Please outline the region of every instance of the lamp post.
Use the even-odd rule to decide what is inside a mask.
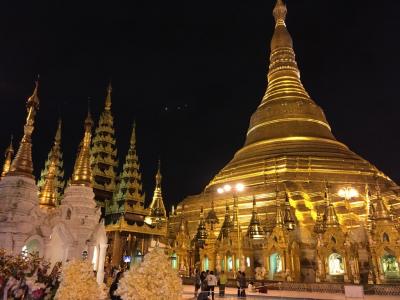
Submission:
[[[243,261],[242,254],[240,235],[240,227],[238,217],[239,213],[238,204],[238,193],[240,193],[244,191],[245,187],[242,183],[238,183],[232,187],[231,185],[227,184],[226,183],[223,187],[219,187],[217,190],[218,193],[221,194],[232,192],[232,194],[234,202],[234,213],[235,211],[234,220],[233,219],[234,223],[236,218],[237,225],[237,229],[238,251],[238,258],[240,263],[240,267],[238,268],[242,269],[245,268]]]

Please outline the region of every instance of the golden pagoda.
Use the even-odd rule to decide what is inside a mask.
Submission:
[[[253,274],[256,268],[269,269],[268,265],[275,265],[264,278],[274,278],[281,280],[301,280],[307,282],[316,282],[316,235],[324,232],[328,223],[335,221],[345,236],[363,236],[368,224],[369,201],[364,189],[366,184],[373,185],[376,176],[380,179],[381,200],[391,206],[391,212],[397,216],[400,211],[400,203],[395,192],[398,186],[387,176],[335,138],[323,111],[310,96],[302,84],[293,46],[293,42],[286,25],[287,8],[282,0],[277,0],[273,12],[275,26],[270,46],[270,60],[266,92],[259,105],[251,117],[244,146],[238,150],[231,161],[217,173],[201,194],[187,197],[177,207],[177,216],[170,216],[170,226],[176,229],[179,225],[179,214],[187,220],[190,234],[195,235],[198,223],[198,217],[202,207],[207,209],[212,202],[218,218],[223,219],[225,212],[225,221],[214,228],[221,239],[231,235],[235,229],[228,229],[226,223],[231,227],[229,212],[225,208],[237,201],[234,211],[234,222],[236,217],[241,228],[248,228],[253,215],[253,199],[257,198],[257,214],[265,233],[264,246],[263,258],[257,257],[258,253],[254,247],[249,250],[244,237],[239,243],[236,251],[246,256],[235,262],[233,251],[227,248],[222,252],[214,253],[226,267],[228,257],[231,271],[240,267]],[[349,251],[333,257],[332,252],[321,258],[326,266],[328,276],[320,277],[320,281],[331,281],[340,280],[348,282],[356,282],[368,272],[367,262],[364,255],[360,260]],[[336,267],[336,271],[345,272],[335,275],[329,274],[329,263],[343,266],[343,261],[347,262],[343,268]],[[323,195],[327,181],[331,189],[328,208]],[[275,275],[278,257],[284,269],[286,262],[292,264]],[[291,261],[286,253],[302,253],[299,257]],[[239,184],[245,187],[237,193],[233,188]],[[363,242],[354,240],[346,244],[353,246]],[[350,259],[357,266],[348,271]],[[276,194],[276,186],[285,193]],[[281,227],[276,224],[282,222],[287,225]],[[287,252],[278,254],[287,247]],[[277,241],[271,240],[271,236],[275,236]],[[338,247],[331,247],[331,252]],[[274,247],[268,247],[274,242]]]
[[[13,136],[11,136],[10,144],[9,145],[6,149],[5,154],[5,158],[1,175],[0,179],[5,176],[9,172],[11,165],[12,159],[14,154],[13,141]]]
[[[33,179],[34,177],[33,173],[32,150],[32,145],[31,141],[32,135],[34,128],[35,115],[39,108],[39,102],[38,91],[39,83],[40,82],[36,81],[34,90],[32,95],[28,98],[26,106],[27,110],[27,115],[26,122],[24,126],[24,134],[22,138],[16,155],[12,162],[9,172],[8,171],[7,176],[25,176]]]
[[[116,186],[115,182],[116,178],[116,170],[118,165],[117,154],[114,125],[113,124],[113,116],[111,110],[112,101],[111,97],[112,91],[111,81],[107,89],[107,93],[104,110],[100,116],[97,128],[95,129],[95,133],[92,142],[91,154],[92,180],[95,197],[96,202],[102,207],[102,214],[104,217],[105,211],[105,202],[112,199],[114,191]]]
[[[155,177],[156,181],[156,184],[154,192],[152,201],[149,206],[150,212],[150,216],[152,219],[152,223],[160,224],[160,225],[166,222],[167,218],[166,211],[162,195],[161,182],[162,178],[161,171],[161,165],[160,161],[159,161],[157,173]]]
[[[84,135],[82,140],[78,148],[78,154],[75,162],[72,176],[70,182],[71,185],[77,185],[92,186],[92,179],[90,161],[90,147],[91,141],[93,121],[91,115],[90,110],[88,110],[88,113],[84,123]]]
[[[62,122],[59,120],[53,146],[50,151],[46,160],[44,169],[41,171],[41,175],[40,179],[37,184],[39,189],[38,196],[39,194],[39,203],[41,206],[54,207],[60,204],[59,202],[65,186],[63,165],[63,161],[61,147],[61,128]]]

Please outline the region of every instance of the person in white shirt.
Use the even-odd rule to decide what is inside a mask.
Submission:
[[[213,271],[212,271],[207,275],[206,279],[208,287],[209,295],[213,296],[212,297],[212,300],[214,300],[214,289],[218,282],[218,280],[216,276],[215,276]]]

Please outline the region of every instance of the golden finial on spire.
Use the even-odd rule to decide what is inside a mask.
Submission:
[[[110,111],[111,109],[112,99],[111,101],[112,88],[111,79],[110,81],[107,88],[107,94],[105,102],[105,110]]]
[[[10,175],[19,175],[34,178],[33,174],[32,151],[31,136],[34,129],[34,120],[36,113],[39,108],[39,101],[38,92],[39,82],[40,81],[36,80],[34,90],[32,95],[28,98],[26,106],[27,110],[27,115],[26,122],[24,126],[24,134],[22,139],[17,153],[11,165],[10,170],[7,174]]]
[[[273,15],[275,19],[276,23],[276,26],[280,26],[281,25],[286,26],[285,23],[285,22],[287,11],[286,5],[284,4],[282,0],[277,0],[276,4],[273,10]]]
[[[131,146],[135,146],[136,144],[136,121],[134,121],[133,124],[131,136],[130,143]]]
[[[160,168],[161,166],[160,159],[158,162],[158,169],[155,177],[156,181],[156,186],[154,192],[152,201],[149,207],[150,207],[151,211],[151,216],[155,218],[157,220],[165,221],[166,217],[166,213],[165,206],[163,202],[161,183],[162,177]]]
[[[71,185],[80,185],[91,186],[91,177],[90,154],[91,131],[93,124],[93,119],[92,121],[90,110],[88,110],[87,116],[85,120],[84,127],[85,130],[83,139],[81,142],[78,154],[75,163],[74,169],[71,180]]]
[[[60,118],[58,121],[58,125],[54,140],[53,146],[50,152],[47,164],[48,165],[47,172],[42,170],[43,178],[43,182],[41,186],[39,184],[39,194],[38,192],[39,200],[39,204],[42,206],[51,207],[55,207],[59,194],[58,188],[59,184],[63,186],[64,182],[60,182],[57,177],[59,173],[59,170],[61,162],[61,132],[62,122]]]
[[[11,135],[10,143],[5,152],[5,158],[3,168],[1,175],[1,177],[4,177],[9,171],[11,166],[12,158],[14,154],[13,143],[13,135]]]

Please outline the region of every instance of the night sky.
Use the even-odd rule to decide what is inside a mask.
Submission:
[[[32,91],[36,74],[40,73],[41,80],[40,93],[41,105],[33,138],[34,172],[38,175],[53,141],[58,117],[64,119],[63,146],[66,175],[70,176],[78,144],[83,134],[83,121],[86,114],[88,97],[96,124],[104,105],[106,87],[111,77],[113,85],[113,112],[121,167],[126,154],[133,120],[137,121],[137,145],[148,205],[152,195],[158,157],[162,160],[163,192],[168,209],[188,195],[199,193],[208,182],[232,157],[243,144],[250,117],[260,102],[265,90],[270,41],[274,25],[272,9],[276,0],[254,1],[230,1],[109,1],[105,4],[65,1],[64,5],[39,1],[3,1],[0,7],[0,149],[6,149],[11,133],[19,143],[25,117],[25,101]],[[396,181],[400,183],[399,136],[399,59],[400,1],[344,1],[288,0],[287,26],[292,36],[303,83],[310,95],[324,110],[335,136]]]

